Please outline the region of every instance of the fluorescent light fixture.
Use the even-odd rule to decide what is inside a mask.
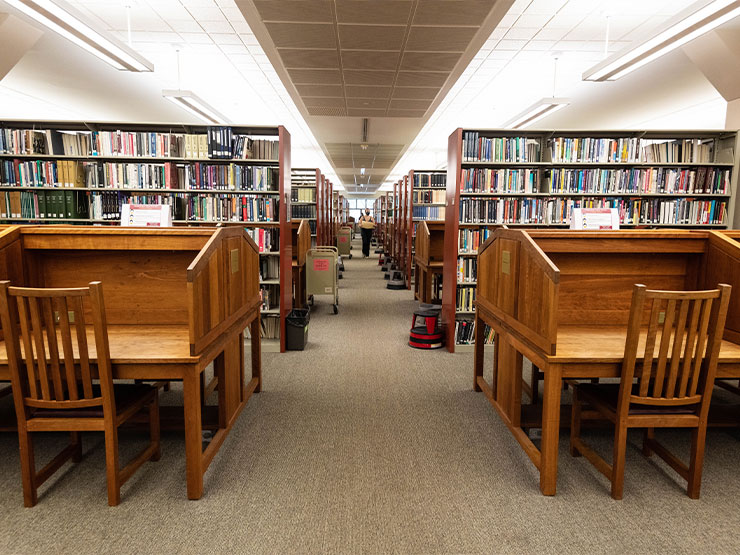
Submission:
[[[360,170],[360,173],[363,177],[365,174],[366,169],[363,166]]]
[[[104,31],[100,30],[84,16],[62,0],[5,0],[6,3],[118,69],[135,72],[150,72],[154,69],[152,63],[121,42]]]
[[[563,98],[543,98],[509,120],[504,126],[505,128],[518,129],[524,128],[544,117],[551,114],[560,109],[570,104],[570,100]]]
[[[583,80],[592,81],[615,80],[706,33],[740,15],[740,0],[702,0],[683,11],[660,27],[651,37],[637,42],[586,71],[583,75]]]
[[[161,95],[192,114],[208,123],[217,124],[222,124],[227,123],[228,119],[191,91],[185,90],[163,90]]]

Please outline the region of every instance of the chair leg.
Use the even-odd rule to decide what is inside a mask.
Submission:
[[[71,442],[72,445],[75,446],[75,450],[72,456],[72,462],[79,463],[82,459],[82,449],[81,432],[70,432]]]
[[[580,457],[581,454],[577,447],[577,441],[580,437],[581,419],[581,411],[582,407],[578,397],[578,387],[573,387],[571,418],[570,443],[570,454],[575,457]]]
[[[649,443],[654,440],[654,428],[646,428],[644,431],[642,452],[644,456],[649,457],[654,453]]]
[[[32,435],[24,428],[23,430],[19,425],[19,447],[23,490],[24,502],[24,506],[29,507],[35,506],[38,500],[36,482],[36,476],[34,452]]]
[[[120,502],[119,456],[118,449],[118,429],[113,425],[113,430],[105,430],[106,464],[108,502],[109,506],[117,506]]]
[[[159,410],[158,393],[154,398],[149,407],[150,431],[150,439],[152,446],[155,446],[155,450],[149,461],[159,461],[161,456],[160,437],[160,425]]]
[[[689,467],[688,470],[688,480],[687,493],[690,498],[697,500],[700,496],[701,482],[705,447],[706,433],[706,426],[701,426],[692,430],[692,440]]]
[[[624,476],[624,470],[626,454],[627,432],[627,427],[619,421],[615,427],[614,450],[614,456],[611,480],[612,484],[611,489],[611,497],[616,500],[621,500],[623,496]]]

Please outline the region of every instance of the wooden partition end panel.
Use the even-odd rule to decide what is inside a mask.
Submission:
[[[259,253],[255,244],[242,228],[220,228],[192,263],[187,272],[188,305],[190,332],[191,355],[196,355],[206,346],[240,319],[244,319],[259,307]]]
[[[452,353],[455,349],[455,321],[457,282],[457,265],[459,222],[459,210],[457,203],[459,196],[459,186],[461,178],[462,146],[462,128],[457,128],[450,136],[448,140],[448,157],[445,202],[445,226],[443,272],[443,290],[441,319],[445,329],[447,350]]]
[[[708,248],[702,264],[702,273],[699,287],[703,289],[713,289],[721,282],[732,286],[729,309],[727,315],[724,338],[735,343],[740,343],[740,241],[740,232],[711,232],[708,241]]]
[[[487,310],[530,343],[541,349],[546,354],[554,354],[557,338],[557,323],[556,318],[558,299],[559,270],[537,246],[526,233],[520,230],[509,230],[499,229],[479,248],[478,265],[478,281],[476,297],[478,305]]]
[[[301,220],[295,235],[295,243],[293,246],[294,251],[293,253],[293,257],[299,267],[304,266],[306,261],[306,254],[311,245],[311,239],[310,226],[307,220]]]
[[[429,237],[428,257],[430,261],[442,262],[444,259],[444,243],[445,233],[444,224],[432,224],[428,231]]]
[[[426,264],[429,262],[430,238],[430,234],[428,226],[426,222],[420,222],[417,228],[415,243],[415,257]]]
[[[291,136],[284,126],[279,126],[279,153],[280,177],[279,182],[281,202],[280,207],[280,295],[280,344],[281,352],[285,352],[286,348],[285,337],[285,320],[292,307],[293,280],[292,275],[292,247],[290,239],[291,233],[291,210],[290,206],[291,190]]]
[[[0,229],[0,281],[8,280],[13,286],[23,286],[27,285],[24,267],[21,236],[17,226],[2,226]],[[0,341],[4,338],[2,329],[0,326]]]

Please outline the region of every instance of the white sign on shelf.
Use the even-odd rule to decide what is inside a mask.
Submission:
[[[574,208],[571,220],[570,229],[581,230],[602,230],[606,229],[619,230],[620,220],[617,208]]]
[[[172,227],[172,213],[170,205],[153,205],[131,204],[123,204],[121,216],[121,226],[132,227]]]

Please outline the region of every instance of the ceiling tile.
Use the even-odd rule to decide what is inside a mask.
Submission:
[[[344,69],[344,82],[348,85],[392,85],[394,80],[395,75],[395,71],[380,71],[358,70],[352,70]]]
[[[168,23],[171,29],[176,32],[187,32],[194,33],[203,32],[202,27],[195,21],[191,18],[186,20],[168,20]]]
[[[409,18],[413,2],[405,0],[378,0],[370,1],[364,0],[360,1],[352,0],[336,0],[337,16],[338,23],[383,24],[406,24]]]
[[[399,110],[424,110],[428,109],[431,104],[431,100],[422,100],[395,99],[391,100],[390,109]]]
[[[213,42],[212,38],[208,34],[204,33],[180,33],[181,37],[191,44],[212,44]]]
[[[511,50],[515,51],[519,50],[525,46],[527,42],[526,40],[509,40],[503,39],[505,40],[501,40],[497,46],[497,50]]]
[[[478,0],[424,0],[419,2],[413,20],[413,25],[462,25],[479,26],[493,7],[495,0],[482,1]]]
[[[255,0],[254,4],[264,21],[293,22],[333,22],[331,6],[332,2],[325,0]]]
[[[347,98],[387,98],[390,96],[391,88],[390,86],[346,86],[345,90]]]
[[[409,99],[432,100],[434,99],[439,91],[439,88],[435,87],[395,87],[392,96],[395,99]]]
[[[337,117],[346,115],[346,111],[344,108],[328,107],[307,107],[308,113],[312,116],[337,116]]]
[[[297,85],[300,84],[342,84],[341,74],[339,70],[325,69],[289,69],[288,72],[293,83]]]
[[[448,74],[444,72],[421,72],[405,71],[399,71],[396,83],[397,86],[443,86],[448,77]]]
[[[226,21],[225,17],[219,8],[215,7],[189,7],[188,10],[195,20],[201,23],[207,21],[211,22],[222,21]]]
[[[367,51],[346,51],[342,50],[342,63],[344,68],[353,69],[380,69],[385,70],[396,69],[399,56],[399,52]]]
[[[347,106],[351,109],[352,108],[369,109],[381,109],[385,110],[388,106],[388,99],[355,98],[347,98]]]
[[[200,21],[200,25],[202,26],[204,30],[210,33],[230,33],[235,31],[229,22],[224,20],[225,21]]]
[[[215,33],[211,34],[211,38],[218,44],[225,45],[227,44],[232,45],[236,44],[243,45],[243,44],[238,34],[233,33],[229,34],[230,33],[221,34]]]
[[[241,44],[228,44],[224,45],[220,45],[221,50],[225,53],[230,55],[241,54],[248,54],[248,50],[247,47]]]
[[[265,24],[270,35],[277,48],[337,48],[336,39],[333,25],[327,24],[295,23],[268,23]]]
[[[394,117],[417,118],[422,118],[426,114],[426,110],[388,110],[388,117]]]
[[[541,28],[535,28],[515,27],[508,30],[505,36],[505,39],[530,39],[534,37],[538,32]]]
[[[279,52],[286,68],[312,69],[339,68],[339,60],[336,50],[324,50],[280,49]]]
[[[345,108],[345,101],[343,97],[338,97],[334,98],[328,97],[302,97],[304,104],[308,107],[330,107]]]
[[[401,68],[402,70],[419,71],[451,71],[460,58],[460,54],[456,53],[434,53],[404,52]]]
[[[340,25],[338,26],[341,49],[379,50],[400,50],[402,45],[406,27],[400,26],[355,25]]]
[[[405,50],[412,51],[462,52],[467,48],[478,28],[462,27],[418,27],[414,26],[411,29]]]
[[[385,109],[356,108],[349,108],[347,111],[347,115],[355,117],[385,117],[386,113]]]
[[[296,85],[297,90],[301,96],[322,97],[343,97],[344,95],[343,86],[335,84],[334,85],[318,84],[308,84],[306,85]]]

